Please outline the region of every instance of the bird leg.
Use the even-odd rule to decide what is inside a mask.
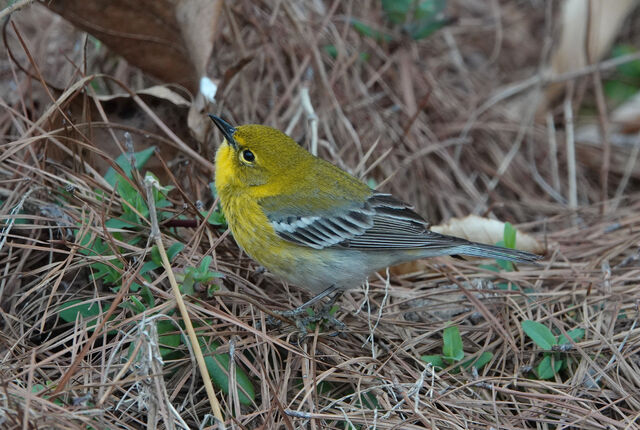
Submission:
[[[299,337],[302,340],[307,334],[307,325],[311,323],[318,322],[326,320],[329,325],[341,330],[346,326],[331,314],[331,310],[336,301],[344,292],[339,287],[332,285],[297,308],[287,311],[275,311],[283,317],[293,319],[297,327],[301,333]],[[307,310],[315,304],[333,293],[335,293],[330,299],[327,304],[324,305],[321,310],[313,315],[308,315]]]
[[[297,317],[303,314],[307,314],[307,309],[313,305],[334,292],[338,291],[339,289],[337,286],[333,285],[326,289],[303,304],[292,310],[280,312],[277,312],[282,316],[288,318]],[[332,306],[335,301],[335,298],[330,302]]]
[[[346,327],[344,323],[338,320],[331,312],[333,306],[337,300],[339,298],[343,295],[344,291],[342,290],[337,290],[335,293],[316,315],[313,318],[314,322],[325,320],[331,326],[338,330],[342,330]]]

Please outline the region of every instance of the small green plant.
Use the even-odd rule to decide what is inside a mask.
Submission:
[[[632,97],[640,91],[640,59],[622,64],[616,67],[615,72],[612,77],[604,82],[604,91],[608,99],[617,104],[621,103]],[[615,58],[631,54],[638,52],[634,46],[630,45],[616,45],[612,51],[612,56]]]
[[[516,249],[516,243],[517,231],[510,222],[504,223],[503,236],[503,240],[496,243],[496,245],[512,249]],[[513,263],[509,261],[500,259],[496,259],[494,264],[483,264],[478,267],[498,273],[502,271],[513,271],[514,267]],[[520,290],[519,286],[513,283],[499,282],[495,286],[501,290]],[[529,293],[533,292],[533,288],[526,288],[522,291],[525,293]]]
[[[89,265],[92,278],[110,286],[114,292],[121,288],[122,276],[127,250],[117,245],[117,241],[133,245],[139,243],[147,234],[149,211],[144,195],[135,185],[133,171],[142,168],[155,151],[154,147],[127,156],[121,155],[116,162],[124,176],[115,169],[111,167],[103,178],[113,187],[122,201],[122,215],[105,220],[105,226],[111,230],[114,241],[107,242],[89,230],[77,229],[83,235],[76,239],[80,246],[79,253],[97,260]],[[136,314],[146,313],[151,316],[149,310],[155,307],[155,299],[149,287],[153,271],[162,267],[162,259],[155,244],[147,255],[138,274],[147,282],[131,284],[131,294],[119,306]],[[205,285],[209,296],[220,287],[213,282],[224,275],[211,269],[211,256],[205,256],[197,267],[186,267],[182,273],[175,274],[183,294],[194,294],[197,285]],[[112,303],[107,301],[98,302],[94,301],[70,300],[58,306],[58,315],[64,321],[72,323],[82,317],[87,323],[88,330],[94,330],[97,320]],[[206,355],[205,360],[213,383],[226,394],[229,390],[229,379],[230,359],[227,354],[214,354],[219,344],[201,336],[199,341]],[[175,326],[173,321],[161,320],[156,323],[162,360],[183,358],[187,350],[181,347],[189,342]],[[237,368],[235,374],[240,403],[250,406],[255,400],[254,386],[249,377],[241,368]],[[173,187],[154,188],[153,195],[159,223],[168,220],[173,216],[172,212],[160,210],[172,205],[167,196]],[[226,229],[226,222],[219,206],[209,216],[208,222]],[[167,249],[167,256],[171,262],[184,248],[184,244],[176,242]],[[98,199],[105,200],[110,196],[97,189]],[[134,349],[132,344],[129,350],[130,355]],[[183,321],[178,321],[179,325],[184,328]],[[215,199],[215,187],[211,187]],[[117,331],[108,331],[109,336]],[[170,311],[169,317],[176,312]]]
[[[338,51],[335,45],[330,44],[328,45],[323,46],[323,49],[327,55],[328,55],[335,60],[338,56]],[[358,58],[361,62],[365,62],[369,60],[370,56],[370,54],[366,52],[359,52],[358,57]]]
[[[95,328],[98,317],[103,314],[110,305],[110,303],[103,303],[102,306],[97,302],[93,301],[86,301],[78,299],[74,299],[64,303],[58,308],[59,316],[63,321],[70,323],[75,323],[79,315],[85,321],[87,321],[87,330],[91,332]],[[117,334],[115,330],[113,330],[108,332],[109,335]],[[114,315],[110,318],[113,319]]]
[[[517,231],[510,222],[504,223],[503,236],[503,240],[496,243],[496,245],[512,249],[516,249],[516,243]],[[508,272],[514,270],[513,263],[509,261],[500,259],[496,259],[494,264],[480,265],[481,268],[489,270],[496,272],[499,272],[503,270]]]
[[[485,351],[477,357],[462,362],[465,356],[462,339],[459,330],[457,326],[449,326],[443,330],[443,346],[441,355],[422,355],[421,360],[439,369],[443,369],[455,363],[460,363],[452,368],[451,373],[459,373],[461,369],[469,369],[473,367],[480,369],[488,363],[492,359],[493,355],[491,352]]]
[[[194,294],[196,285],[203,285],[207,287],[207,292],[209,297],[219,288],[211,282],[214,280],[223,277],[223,275],[210,269],[210,265],[212,260],[212,256],[207,256],[202,259],[201,264],[197,267],[189,267],[185,268],[183,277],[177,277],[180,282],[181,280],[181,290],[183,294]]]
[[[51,381],[47,381],[46,386],[42,384],[34,384],[31,388],[32,395],[33,394],[38,394],[44,391],[49,390],[55,384]],[[57,397],[53,399],[53,403],[59,406],[64,407],[64,402],[59,398]],[[49,399],[50,396],[46,395],[41,396],[45,399]]]
[[[530,320],[525,320],[521,324],[523,330],[532,340],[538,347],[544,350],[543,357],[537,367],[536,371],[538,379],[551,379],[570,364],[570,357],[566,356],[566,352],[571,346],[571,342],[577,342],[583,338],[585,334],[585,330],[581,328],[574,329],[567,332],[568,336],[556,336],[544,325],[538,322]]]
[[[148,217],[149,212],[145,199],[138,189],[132,185],[133,170],[141,169],[153,154],[155,146],[128,156],[122,155],[117,158],[116,163],[125,175],[124,177],[113,168],[109,169],[104,177],[105,181],[115,188],[122,200],[122,215],[104,220],[107,228],[121,230],[112,232],[114,239],[135,245],[143,239],[142,233],[144,225],[142,219]],[[116,256],[126,252],[122,247],[107,243],[99,238],[95,238],[88,229],[78,240],[81,254],[92,257],[100,257],[101,260],[89,265],[94,281],[100,280],[107,285],[111,286],[115,292],[119,289],[123,267],[123,262]],[[165,195],[174,187],[167,186],[160,189],[154,189],[154,203],[158,209],[169,207],[171,203]],[[149,261],[141,271],[140,275],[147,281],[151,280],[147,272],[162,265],[156,263],[154,268]],[[158,210],[159,223],[171,216],[171,212]],[[95,192],[99,199],[104,200],[108,197],[105,193],[99,190]],[[139,283],[133,283],[130,291],[137,292],[140,288]]]
[[[447,0],[381,0],[382,9],[390,26],[384,29],[376,29],[360,20],[354,18],[350,21],[353,27],[359,34],[373,39],[378,43],[395,41],[398,33],[406,34],[413,40],[420,40],[428,37],[436,31],[446,25],[449,21],[444,15]]]
[[[227,395],[229,392],[230,359],[229,354],[215,354],[215,350],[219,347],[219,343],[211,341],[208,345],[201,336],[199,340],[205,359],[206,366],[213,383]],[[255,391],[254,386],[248,375],[240,368],[236,367],[235,371],[236,381],[238,389],[238,398],[240,402],[245,405],[252,405],[255,399]]]

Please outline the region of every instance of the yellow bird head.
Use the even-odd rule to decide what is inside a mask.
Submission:
[[[275,185],[290,178],[306,168],[306,164],[312,161],[313,156],[301,147],[290,137],[278,130],[267,126],[253,124],[234,127],[215,115],[209,115],[225,138],[218,150],[216,156],[216,185],[219,189],[226,186],[244,188],[270,184]]]

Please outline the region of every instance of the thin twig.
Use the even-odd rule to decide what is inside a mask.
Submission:
[[[546,116],[547,131],[548,135],[549,150],[549,154],[548,156],[550,165],[549,168],[551,172],[553,189],[557,192],[560,192],[560,180],[558,163],[556,131],[553,116],[549,111]]]
[[[599,68],[595,68],[592,75],[598,112],[598,123],[603,151],[602,156],[602,162],[600,170],[601,194],[601,209],[603,213],[606,211],[608,196],[608,181],[610,165],[611,151],[611,144],[609,139],[607,110],[601,76]],[[587,22],[585,42],[585,55],[589,64],[593,64],[592,52],[596,50],[590,45],[592,41],[591,33],[593,29],[594,18],[600,14],[594,14],[592,1],[587,1]]]
[[[151,225],[150,239],[154,241],[158,249],[163,265],[172,288],[173,293],[187,332],[198,366],[213,413],[220,423],[224,423],[224,419],[207,369],[200,345],[180,290],[164,247],[158,224],[154,199],[153,192],[154,187],[157,186],[157,182],[151,175],[147,175],[144,181]]]
[[[572,102],[573,90],[574,86],[573,82],[569,82],[564,103],[565,126],[567,159],[567,171],[569,188],[568,195],[569,208],[573,209],[577,209],[577,186],[576,171],[575,148],[573,113]]]
[[[306,113],[307,121],[311,129],[311,140],[310,151],[312,154],[317,156],[318,144],[318,118],[313,108],[309,95],[309,89],[307,86],[303,86],[300,90],[300,101],[303,111]]]
[[[6,16],[26,6],[35,1],[36,0],[19,0],[14,3],[10,5],[9,5],[0,11],[0,20],[1,20]]]

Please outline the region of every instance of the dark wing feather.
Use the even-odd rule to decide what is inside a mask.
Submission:
[[[535,264],[539,256],[525,252],[501,247],[470,242],[464,239],[440,234],[430,231],[428,223],[409,206],[387,194],[373,193],[360,207],[340,205],[322,213],[294,208],[298,215],[293,216],[265,211],[276,233],[282,238],[291,242],[316,249],[337,248],[367,251],[412,250],[419,249],[424,251],[423,256],[429,256],[459,254],[487,258],[494,258]]]
[[[292,242],[317,249],[321,249],[330,247],[374,250],[419,248],[430,244],[431,240],[428,228],[428,223],[409,206],[387,194],[374,193],[359,207],[347,208],[320,215],[310,214],[306,216],[268,216],[278,236]]]

